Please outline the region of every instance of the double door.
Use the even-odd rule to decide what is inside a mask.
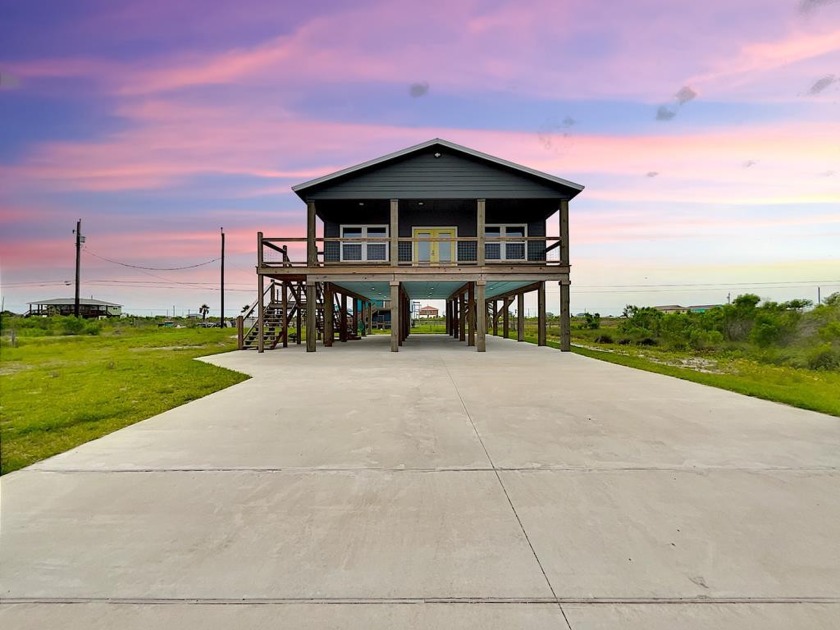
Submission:
[[[414,247],[413,261],[418,264],[444,264],[456,262],[457,258],[456,254],[457,250],[456,246],[457,228],[453,227],[413,227]]]

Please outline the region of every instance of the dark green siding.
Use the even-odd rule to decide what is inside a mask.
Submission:
[[[479,198],[522,199],[569,198],[568,191],[559,185],[553,186],[543,180],[493,164],[455,153],[443,147],[434,147],[425,151],[391,161],[365,171],[355,173],[314,186],[303,194],[310,200],[367,199],[475,199]],[[441,153],[441,158],[434,158],[435,152]]]

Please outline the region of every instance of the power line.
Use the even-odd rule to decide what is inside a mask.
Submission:
[[[179,267],[166,268],[139,266],[113,260],[99,255],[91,251],[87,248],[84,248],[84,252],[99,259],[121,266],[134,269],[156,271],[171,271],[192,269],[210,264],[218,261],[222,258],[219,257],[197,264]]]

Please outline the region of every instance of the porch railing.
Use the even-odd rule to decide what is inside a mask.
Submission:
[[[475,237],[435,237],[400,237],[396,239],[397,266],[464,266],[479,264],[479,239]],[[560,238],[556,236],[526,237],[484,237],[484,265],[519,265],[558,266],[562,264],[560,257]],[[389,237],[363,238],[317,237],[315,241],[316,263],[318,267],[373,265],[392,266],[392,241]],[[307,267],[308,238],[304,237],[281,238],[258,236],[258,266],[272,268]]]

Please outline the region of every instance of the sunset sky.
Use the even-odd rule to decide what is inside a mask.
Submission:
[[[438,136],[587,186],[571,205],[572,310],[619,314],[625,304],[717,304],[746,291],[777,300],[840,292],[840,0],[661,0],[415,1],[151,0],[0,0],[0,268],[5,309],[23,313],[31,300],[73,296],[75,221],[83,220],[82,295],[120,303],[135,314],[197,311],[202,302],[219,314],[218,262],[181,270],[219,257],[221,226],[227,235],[226,314],[233,315],[256,298],[256,231],[272,236],[305,236],[305,207],[289,186]],[[550,287],[548,309],[559,310],[557,287]]]

